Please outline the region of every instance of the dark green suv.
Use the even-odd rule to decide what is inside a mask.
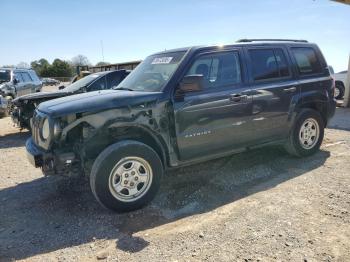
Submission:
[[[278,144],[285,146],[288,152],[296,156],[305,157],[318,151],[323,139],[325,127],[335,111],[334,84],[326,62],[317,45],[298,40],[242,40],[235,44],[223,46],[209,46],[184,48],[157,53],[146,58],[116,89],[80,94],[41,103],[35,112],[32,122],[32,137],[26,143],[28,157],[32,164],[42,169],[45,175],[62,175],[71,176],[78,174],[89,177],[92,191],[99,202],[105,207],[119,211],[125,211],[139,208],[151,200],[157,192],[164,170],[211,159],[265,145]]]

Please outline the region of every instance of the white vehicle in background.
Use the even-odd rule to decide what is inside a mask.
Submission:
[[[345,93],[345,85],[347,77],[347,75],[348,71],[341,71],[341,72],[334,74],[335,82],[336,86],[335,89],[335,93],[334,97],[337,99],[342,99]]]

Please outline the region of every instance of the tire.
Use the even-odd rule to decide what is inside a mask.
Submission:
[[[318,151],[322,143],[324,135],[324,122],[319,112],[312,109],[303,109],[297,116],[295,123],[290,133],[289,137],[285,146],[286,151],[290,154],[298,157],[302,157],[312,155]]]
[[[125,140],[109,146],[98,156],[93,165],[90,176],[90,184],[92,192],[99,203],[103,206],[114,211],[123,212],[135,210],[141,208],[153,199],[159,189],[161,178],[163,175],[163,166],[159,156],[151,147],[139,142],[131,140]]]
[[[341,84],[343,83],[336,82],[335,91],[336,91],[335,94],[336,94],[335,97],[337,99],[342,99],[344,95],[345,91],[345,89],[343,85]]]

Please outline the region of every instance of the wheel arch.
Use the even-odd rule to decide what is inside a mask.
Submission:
[[[90,158],[95,158],[107,147],[115,143],[125,140],[132,140],[140,142],[145,144],[149,146],[157,153],[160,158],[162,162],[164,167],[168,166],[169,160],[167,156],[167,147],[165,142],[162,137],[161,137],[147,127],[142,125],[134,124],[120,124],[119,125],[113,124],[106,128],[102,128],[103,131],[93,136],[89,140],[85,145],[85,151],[86,155]],[[96,144],[95,141],[100,141],[101,143]]]
[[[321,116],[323,121],[324,121],[324,125],[326,128],[328,119],[327,118],[328,113],[327,110],[328,110],[327,106],[327,102],[322,99],[317,99],[311,98],[309,99],[304,99],[304,100],[299,102],[296,107],[296,115],[304,109],[312,109],[320,113]]]

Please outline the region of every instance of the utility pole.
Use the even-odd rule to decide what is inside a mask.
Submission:
[[[348,68],[346,81],[345,82],[345,90],[343,106],[346,107],[350,107],[350,53],[349,55]]]
[[[101,46],[102,60],[104,63],[104,53],[103,42],[104,41],[100,40]]]

